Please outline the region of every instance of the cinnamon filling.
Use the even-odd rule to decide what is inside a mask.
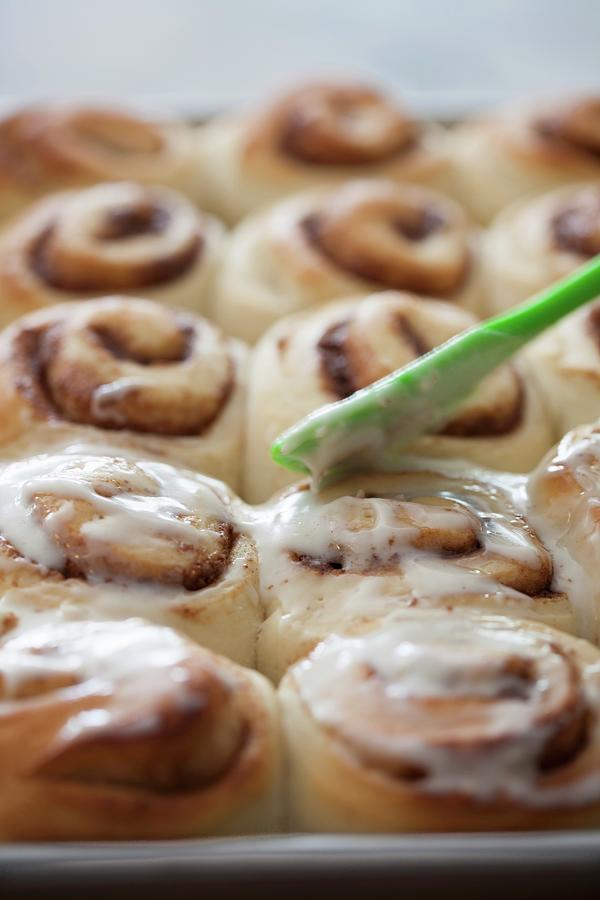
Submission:
[[[393,224],[393,226],[405,239],[416,242],[424,240],[436,232],[444,228],[447,223],[441,212],[433,207],[426,207],[422,209],[415,209],[411,211],[411,216],[407,214],[401,218],[396,218]]]
[[[67,555],[63,566],[52,570],[51,575],[65,579],[113,581],[119,579],[178,587],[190,592],[197,592],[213,585],[225,574],[239,536],[231,524],[224,522],[210,524],[213,540],[212,548],[205,552],[201,549],[197,551],[184,544],[168,547],[149,558],[145,547],[131,544],[127,547],[111,545],[95,550],[89,546],[86,539],[77,528],[72,528],[62,541],[57,541]],[[49,514],[60,509],[63,501],[58,498],[41,497],[35,500],[42,512]],[[2,553],[14,560],[26,559],[7,539],[1,537]],[[31,693],[56,689],[56,684],[50,684],[48,688],[37,683],[31,685]],[[25,685],[19,696],[29,696],[30,688]],[[89,522],[95,517],[90,515]]]
[[[190,355],[194,341],[197,337],[194,328],[190,325],[183,325],[179,328],[177,337],[180,339],[167,345],[159,352],[156,347],[148,347],[139,342],[135,346],[125,338],[122,332],[118,327],[112,328],[107,324],[102,325],[98,324],[91,327],[91,331],[96,337],[105,350],[116,359],[132,361],[138,365],[144,366],[174,364],[184,362]]]
[[[503,405],[499,404],[490,408],[476,407],[459,412],[452,421],[440,430],[440,434],[451,437],[471,438],[498,437],[509,434],[519,428],[523,420],[525,405],[525,393],[521,377],[516,371],[511,369],[511,375],[515,382],[517,393],[514,401]]]
[[[139,788],[166,795],[179,792],[203,789],[218,781],[241,755],[250,736],[250,726],[242,721],[234,723],[240,729],[235,745],[228,749],[228,755],[214,758],[212,767],[205,766],[203,758],[201,767],[195,767],[194,751],[205,737],[202,720],[202,698],[197,698],[197,709],[190,708],[189,713],[180,716],[180,723],[174,734],[176,710],[158,712],[162,728],[156,734],[136,740],[130,734],[118,733],[85,743],[81,742],[46,760],[37,770],[39,774],[59,781],[127,788]],[[161,746],[158,763],[155,753],[157,743]],[[173,725],[168,725],[167,718],[172,720]]]
[[[237,535],[230,523],[219,523],[212,528],[220,536],[217,545],[207,555],[200,552],[194,555],[189,547],[180,548],[187,558],[180,563],[177,558],[177,548],[173,549],[171,565],[163,565],[160,560],[153,561],[150,570],[146,570],[137,553],[121,552],[119,547],[112,547],[106,554],[97,557],[86,552],[85,539],[76,534],[71,537],[69,550],[74,555],[67,559],[60,573],[66,579],[76,578],[81,580],[121,577],[133,581],[147,581],[167,585],[180,586],[187,591],[194,592],[207,588],[221,578],[228,565]]]
[[[280,132],[280,148],[287,155],[305,164],[327,166],[351,166],[379,163],[412,152],[418,144],[420,128],[415,122],[407,119],[385,98],[368,89],[340,88],[310,88],[301,92],[283,104],[283,116]]]
[[[329,392],[341,399],[351,396],[359,387],[349,357],[345,352],[345,348],[352,320],[346,320],[331,326],[324,332],[317,345],[320,361],[321,372]]]
[[[590,100],[575,104],[563,112],[553,116],[547,116],[533,123],[533,129],[542,139],[552,144],[556,144],[574,148],[588,155],[597,161],[600,157],[600,101]]]
[[[54,226],[49,226],[32,244],[30,250],[30,265],[37,277],[53,289],[74,294],[97,293],[159,286],[183,277],[199,259],[204,243],[200,234],[178,251],[163,257],[159,255],[154,259],[140,264],[111,267],[110,261],[103,262],[100,258],[94,267],[81,265],[77,259],[70,262],[67,247],[64,258]],[[95,237],[104,243],[124,240],[151,234],[160,234],[169,222],[167,212],[127,211],[122,209],[115,212],[116,218],[111,214]]]
[[[594,304],[591,309],[586,318],[587,329],[600,350],[600,306]]]
[[[412,255],[412,249],[399,247],[394,253],[389,246],[384,250],[374,233],[371,240],[366,232],[364,239],[355,231],[360,210],[356,208],[346,222],[340,220],[329,220],[326,212],[309,214],[299,225],[307,242],[332,264],[358,278],[380,288],[407,290],[436,297],[446,296],[456,291],[466,279],[470,266],[469,252],[465,252],[447,268]],[[376,225],[388,228],[389,234],[416,246],[448,228],[449,224],[441,211],[431,206],[408,208],[400,215],[396,212],[380,217]],[[371,228],[366,220],[363,227]]]
[[[112,328],[108,320],[91,323],[83,332],[89,351],[81,360],[65,351],[60,325],[27,329],[18,332],[13,339],[12,359],[16,389],[38,414],[115,431],[123,430],[176,437],[199,436],[212,426],[228,402],[235,383],[235,371],[231,360],[227,359],[223,378],[215,384],[215,393],[205,398],[187,389],[184,375],[180,392],[176,384],[168,397],[160,387],[160,378],[157,370],[157,391],[149,383],[110,395],[103,406],[98,400],[98,390],[119,381],[118,363],[132,363],[145,369],[168,367],[187,364],[193,355],[199,355],[199,372],[202,367],[202,357],[196,346],[201,338],[194,327],[184,321],[169,335],[163,334],[157,342],[141,329],[145,320],[139,319],[140,331],[127,335],[117,321]]]
[[[382,497],[369,494],[364,497],[345,497],[344,530],[360,534],[365,550],[357,549],[336,534],[320,555],[291,550],[287,553],[292,562],[323,575],[351,574],[374,575],[398,571],[406,557],[413,556],[415,550],[447,559],[467,557],[483,549],[478,521],[474,515],[458,505],[440,498],[431,498],[416,502],[405,501],[402,497]],[[378,529],[378,517],[371,500],[385,501],[388,513],[395,522],[394,530],[385,537]],[[450,525],[440,525],[435,514],[441,508],[452,520]]]
[[[421,274],[412,272],[398,261],[383,255],[378,256],[367,248],[362,255],[354,252],[351,259],[343,250],[336,251],[331,241],[324,240],[325,219],[316,213],[307,217],[299,224],[308,242],[332,263],[353,275],[378,287],[401,290],[411,290],[422,294],[430,289],[426,277]],[[389,224],[390,230],[397,233],[412,243],[423,241],[445,227],[445,219],[434,209],[424,209],[416,212],[414,216],[390,219]],[[432,292],[442,295],[456,289],[458,282],[462,282],[466,276],[467,262],[450,288]]]
[[[345,399],[368,384],[356,369],[352,356],[347,350],[353,323],[350,318],[331,326],[324,332],[317,345],[320,361],[321,373],[328,391],[341,399]],[[412,327],[406,316],[399,314],[391,319],[390,325],[397,330],[414,352],[415,357],[421,356],[430,349]]]
[[[407,600],[411,595],[410,585],[415,562],[418,573],[431,559],[434,570],[441,560],[448,560],[452,573],[460,578],[473,576],[471,591],[488,593],[491,584],[532,597],[544,597],[550,601],[561,597],[552,591],[553,568],[550,556],[538,538],[512,510],[506,510],[504,517],[513,534],[507,534],[505,526],[499,530],[504,546],[497,550],[498,531],[494,508],[480,510],[477,505],[469,505],[463,498],[453,499],[446,490],[408,499],[400,495],[373,495],[340,497],[329,510],[322,513],[328,518],[340,515],[339,526],[332,518],[328,535],[318,553],[291,545],[287,555],[292,562],[321,575],[356,574],[360,575],[401,574],[407,577]],[[446,593],[442,582],[440,596],[454,606],[455,594],[450,587]],[[523,545],[528,546],[528,560],[521,559]],[[335,512],[335,503],[341,503],[341,511]],[[357,537],[344,536],[353,532]],[[376,504],[382,505],[378,513]]]
[[[579,703],[573,711],[573,716],[565,717],[565,721],[547,743],[538,761],[538,767],[541,772],[548,772],[566,765],[575,759],[582,752],[586,745],[589,737],[591,721],[591,715],[583,703]]]
[[[578,255],[585,258],[591,258],[600,253],[600,196],[596,195],[585,202],[564,209],[554,216],[550,224],[553,241],[558,248]]]
[[[150,204],[136,208],[124,207],[110,210],[96,235],[97,239],[105,241],[120,240],[145,235],[160,234],[164,232],[170,220],[170,216],[167,210],[156,205]]]

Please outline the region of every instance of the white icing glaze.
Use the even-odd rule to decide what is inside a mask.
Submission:
[[[332,636],[292,669],[291,677],[312,717],[325,729],[369,749],[371,756],[413,763],[425,772],[415,789],[435,793],[462,793],[485,802],[505,796],[533,806],[577,805],[600,801],[600,759],[592,770],[560,785],[540,782],[537,762],[553,728],[539,715],[550,691],[556,692],[560,702],[568,691],[565,662],[545,636],[517,629],[507,619],[430,613],[417,618],[408,614],[381,630],[353,638]],[[483,713],[476,713],[474,721],[456,711],[456,739],[444,742],[450,724],[442,723],[442,737],[436,732],[435,707],[430,720],[423,702],[437,698],[463,698],[466,704],[481,700]],[[583,687],[587,703],[597,710],[600,703],[600,663],[582,663]],[[523,684],[505,663],[515,657],[534,666],[536,675],[523,696]],[[472,729],[475,738],[478,725],[483,727],[485,739],[480,747],[469,743]],[[596,716],[590,741],[598,740],[600,732]]]
[[[195,547],[204,545],[208,548],[217,535],[215,523],[228,521],[230,517],[225,492],[218,482],[162,463],[146,461],[131,463],[121,456],[107,457],[98,455],[96,448],[90,448],[87,455],[65,453],[31,458],[6,465],[0,476],[0,532],[24,558],[50,569],[61,569],[65,562],[65,553],[56,542],[57,525],[68,523],[74,512],[73,500],[82,500],[94,509],[94,518],[82,525],[81,532],[89,540],[108,545],[144,544],[151,551],[153,539],[166,538]],[[62,501],[56,511],[41,517],[36,500],[41,496],[49,495]],[[206,520],[200,529],[189,519],[200,514]]]
[[[598,605],[597,569],[600,564],[600,529],[598,525],[600,510],[600,434],[592,429],[582,428],[569,433],[559,445],[555,454],[541,463],[530,475],[524,500],[528,517],[540,536],[552,549],[554,564],[554,581],[557,589],[568,593],[578,616],[580,632],[597,641],[600,636],[600,611]],[[539,500],[537,492],[542,491],[546,480],[567,471],[573,473],[574,481],[567,496],[550,488],[550,494]]]
[[[334,572],[337,608],[353,615],[379,615],[386,610],[390,592],[408,603],[413,597],[426,605],[454,595],[471,594],[528,605],[532,598],[501,583],[477,566],[477,550],[535,569],[540,563],[540,549],[519,514],[522,503],[524,477],[494,475],[494,481],[476,483],[477,470],[437,465],[437,470],[411,486],[406,480],[396,494],[385,497],[342,497],[326,502],[309,490],[288,493],[261,507],[247,510],[247,525],[256,540],[260,554],[263,594],[276,598],[286,616],[302,616],[315,598],[296,585],[302,571],[293,557],[304,556],[320,560],[342,560],[340,571]],[[458,555],[420,546],[419,537],[434,530],[450,536],[459,530],[472,538],[473,548],[462,555],[472,559],[467,568]],[[402,588],[388,584],[395,576],[402,578]],[[506,494],[506,503],[493,507],[500,493]],[[424,498],[436,498],[443,506],[423,502]]]
[[[195,652],[194,647],[171,629],[152,625],[137,619],[130,619],[120,622],[101,622],[51,623],[31,630],[8,641],[0,652],[0,676],[2,687],[0,712],[9,713],[13,704],[20,703],[19,692],[28,683],[37,684],[49,679],[53,691],[67,700],[75,702],[86,696],[99,697],[99,703],[90,709],[76,712],[68,717],[59,736],[60,741],[72,740],[118,726],[129,734],[142,735],[152,731],[158,722],[162,700],[168,698],[182,704],[194,703],[193,689],[187,667]],[[43,701],[47,694],[42,692],[39,699]]]

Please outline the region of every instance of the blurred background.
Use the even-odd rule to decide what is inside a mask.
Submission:
[[[553,93],[600,85],[600,0],[359,0],[215,0],[0,0],[0,101],[5,105],[24,98],[91,96],[102,98],[124,97],[199,112],[252,100],[272,88],[307,75],[357,73],[388,85],[428,112],[451,114],[523,93]]]

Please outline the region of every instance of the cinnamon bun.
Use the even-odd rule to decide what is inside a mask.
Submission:
[[[4,840],[55,840],[172,838],[271,831],[280,825],[280,749],[273,689],[258,673],[246,670],[189,642],[172,630],[133,619],[122,622],[48,624],[6,641],[0,649],[0,837]]]
[[[450,143],[455,172],[455,193],[476,219],[486,225],[504,207],[528,194],[541,193],[565,184],[600,178],[600,97],[589,96],[553,103],[533,103],[511,107],[458,126]]]
[[[566,275],[589,259],[600,253],[600,184],[587,183],[567,186],[537,197],[514,204],[500,215],[484,238],[482,251],[483,271],[487,289],[485,294],[490,313],[499,312],[525,300]]]
[[[252,210],[287,194],[321,184],[339,182],[357,177],[382,176],[397,181],[415,181],[444,187],[447,177],[446,135],[441,127],[415,119],[379,90],[354,83],[312,83],[301,86],[252,113],[216,118],[200,129],[198,137],[198,159],[208,193],[208,206],[228,222],[235,222]]]
[[[261,586],[267,618],[261,629],[258,645],[258,667],[275,681],[318,642],[332,633],[346,632],[415,608],[452,610],[466,607],[535,619],[586,637],[594,637],[589,616],[597,604],[598,590],[590,593],[584,610],[575,585],[555,586],[553,542],[542,540],[528,518],[525,499],[526,477],[475,469],[463,463],[441,464],[412,460],[401,473],[363,475],[346,480],[316,495],[301,483],[254,511],[254,533],[259,551]]]
[[[293,474],[272,463],[267,451],[274,438],[297,420],[322,405],[346,397],[405,364],[475,323],[473,317],[449,304],[398,293],[387,292],[358,300],[343,301],[290,317],[273,326],[256,347],[250,371],[245,472],[245,494],[252,502],[263,501],[275,490],[295,480]],[[488,466],[515,471],[528,471],[552,444],[554,436],[536,386],[517,360],[490,375],[442,432],[419,439],[413,450],[427,456],[449,456],[468,459]]]
[[[542,394],[558,434],[562,435],[575,426],[594,421],[600,417],[600,302],[595,302],[568,316],[529,345],[524,353],[524,359]]]
[[[450,199],[420,186],[373,179],[351,181],[337,187],[314,189],[286,199],[242,222],[232,234],[215,287],[213,316],[227,332],[254,342],[270,324],[283,316],[327,301],[382,288],[408,290],[417,294],[442,298],[478,313],[483,307],[478,254],[478,235],[460,208]]]
[[[554,546],[555,568],[555,583],[558,589],[570,591],[586,636],[595,641],[600,642],[600,605],[598,601],[598,573],[600,569],[600,430],[597,425],[579,427],[568,433],[529,476],[527,484],[528,507],[527,515],[543,540]]]
[[[40,105],[23,108],[0,120],[0,221],[11,216],[42,195],[58,189],[75,188],[103,181],[133,179],[147,183],[167,185],[187,193],[197,193],[199,177],[196,170],[193,131],[182,123],[152,121],[139,114],[107,107]]]
[[[279,690],[291,763],[292,827],[298,830],[354,832],[419,832],[596,827],[600,824],[600,651],[592,645],[542,625],[503,617],[415,612],[382,629],[347,637],[331,637],[287,674]]]
[[[208,307],[213,278],[221,255],[224,233],[220,222],[194,208],[183,196],[167,188],[148,186],[132,182],[114,182],[49,196],[35,204],[0,233],[0,327],[30,310],[64,301],[104,295],[110,293],[137,294],[202,313]]]
[[[77,440],[109,443],[129,453],[156,457],[220,478],[235,488],[239,480],[242,447],[246,373],[246,348],[233,339],[226,338],[209,321],[144,300],[120,297],[58,305],[19,320],[0,337],[0,455],[26,455]]]
[[[75,445],[61,453],[30,457],[4,465],[0,470],[0,620],[9,634],[35,627],[38,622],[77,619],[109,620],[140,616],[157,623],[177,628],[199,643],[244,664],[253,665],[257,632],[263,616],[258,594],[258,568],[255,544],[240,525],[239,500],[219,481],[162,463],[119,456],[118,451]]]

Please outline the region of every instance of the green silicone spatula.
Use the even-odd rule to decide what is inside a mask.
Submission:
[[[541,332],[581,306],[600,295],[600,255],[564,279],[554,284],[523,305],[481,323],[436,348],[407,366],[383,378],[346,399],[320,408],[280,435],[272,445],[272,457],[278,463],[291,470],[311,474],[317,486],[332,482],[351,471],[367,468],[392,469],[402,450],[423,434],[442,427],[483,378]]]

